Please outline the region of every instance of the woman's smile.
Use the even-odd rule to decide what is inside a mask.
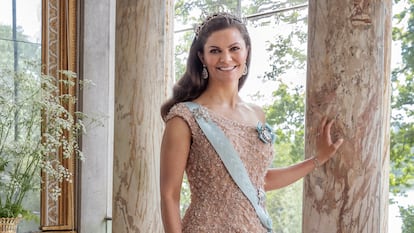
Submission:
[[[218,67],[217,69],[221,71],[232,71],[238,67],[236,66],[228,66],[226,67]]]

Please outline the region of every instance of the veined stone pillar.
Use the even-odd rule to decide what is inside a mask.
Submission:
[[[160,107],[167,97],[166,88],[172,84],[172,67],[173,0],[117,0],[116,5],[115,80],[114,162],[113,191],[113,233],[154,233],[163,232],[160,213],[159,196],[159,151],[164,125],[160,116]]]
[[[306,111],[306,155],[309,157],[315,154],[315,134],[322,115],[326,115],[336,120],[332,131],[333,138],[343,137],[345,140],[336,157],[305,178],[304,187],[303,233],[387,233],[388,202],[390,90],[391,0],[309,0],[308,62]]]

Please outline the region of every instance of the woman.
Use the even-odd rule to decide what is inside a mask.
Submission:
[[[173,97],[162,106],[161,113],[166,124],[161,149],[161,203],[163,224],[166,233],[235,232],[257,233],[271,231],[263,222],[255,205],[244,192],[223,161],[219,151],[202,127],[198,120],[203,119],[217,126],[219,131],[224,132],[224,137],[218,141],[228,140],[242,162],[252,186],[259,191],[257,198],[260,202],[260,190],[268,191],[284,187],[303,177],[330,159],[342,143],[341,139],[332,144],[330,131],[333,121],[328,121],[326,117],[322,119],[318,130],[317,155],[287,168],[269,169],[273,156],[273,147],[271,142],[274,136],[265,132],[270,128],[265,126],[265,114],[260,107],[242,100],[239,93],[247,77],[250,62],[251,46],[250,38],[245,25],[239,18],[227,13],[219,13],[209,16],[196,30],[195,37],[190,49],[186,72],[173,88]],[[191,194],[191,203],[181,221],[179,208],[180,192],[184,171],[189,179]],[[187,102],[191,102],[198,111],[191,110]]]

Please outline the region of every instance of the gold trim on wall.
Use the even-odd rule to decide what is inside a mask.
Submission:
[[[77,73],[77,0],[42,0],[42,72],[62,79],[66,78],[59,74],[59,70],[69,70]],[[57,201],[51,198],[51,191],[49,187],[57,182],[42,174],[45,181],[42,185],[41,200],[41,230],[51,232],[76,232],[76,197],[75,193],[76,183],[76,176],[75,161],[73,158],[65,159],[60,151],[56,156],[56,159],[60,160],[65,167],[73,174],[72,183],[65,182],[60,185],[61,189],[61,195]],[[76,88],[60,86],[60,93],[68,94],[76,96]],[[76,108],[75,103],[62,103],[70,112],[74,114]]]

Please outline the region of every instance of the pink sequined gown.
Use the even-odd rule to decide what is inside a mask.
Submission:
[[[167,121],[174,117],[181,117],[189,125],[192,135],[192,142],[186,168],[186,172],[190,186],[191,194],[191,203],[182,220],[183,233],[259,233],[266,232],[250,203],[231,178],[216,152],[202,132],[190,111],[185,104],[179,103],[172,107],[169,113],[164,120]],[[259,188],[263,188],[264,184],[264,179],[267,169],[270,165],[273,158],[273,149],[272,144],[265,144],[258,138],[258,134],[255,126],[246,124],[229,119],[213,112],[202,106],[203,111],[207,112],[209,117],[222,129],[233,145],[238,152],[249,174],[251,180],[254,185]]]

